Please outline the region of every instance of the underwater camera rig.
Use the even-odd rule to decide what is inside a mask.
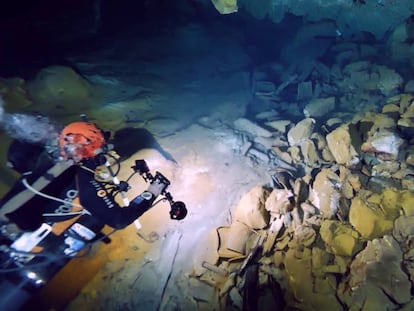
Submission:
[[[135,165],[131,167],[135,173],[139,173],[146,182],[154,183],[156,181],[164,185],[161,193],[164,197],[162,200],[164,199],[168,201],[170,205],[170,218],[176,220],[180,220],[185,218],[187,214],[187,210],[185,204],[181,201],[174,201],[174,200],[170,192],[166,191],[167,187],[170,185],[170,181],[162,174],[157,170],[155,176],[151,174],[147,164],[145,160],[136,160]]]
[[[135,161],[135,165],[131,167],[133,171],[126,181],[122,181],[118,180],[117,176],[120,166],[119,160],[107,153],[102,153],[97,159],[99,164],[105,165],[111,177],[111,181],[112,187],[115,192],[113,194],[119,193],[127,207],[129,203],[125,193],[131,188],[128,182],[137,172],[144,180],[146,182],[152,183],[157,182],[163,185],[161,193],[164,197],[154,203],[154,205],[164,200],[168,201],[170,205],[170,218],[174,220],[181,220],[185,218],[187,214],[187,211],[185,203],[181,201],[174,201],[174,200],[170,192],[166,191],[167,187],[172,183],[162,174],[157,170],[154,176],[150,172],[150,170],[145,160],[140,159]],[[113,158],[118,166],[118,168],[115,172],[111,164],[107,158],[108,156]]]

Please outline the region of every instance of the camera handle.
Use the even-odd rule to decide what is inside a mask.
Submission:
[[[154,177],[150,172],[147,163],[143,160],[135,160],[135,166],[130,167],[134,170],[134,173],[139,173],[143,178],[147,182],[153,183],[156,179],[165,186],[164,187],[161,193],[169,203],[171,208],[170,213],[170,219],[180,220],[185,218],[187,214],[187,210],[185,204],[181,201],[174,201],[174,200],[170,192],[166,191],[167,187],[170,185],[170,181],[162,174],[157,170]]]

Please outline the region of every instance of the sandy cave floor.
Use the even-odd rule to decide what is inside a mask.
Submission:
[[[165,160],[156,150],[142,150],[124,162],[120,177],[129,175],[129,169],[135,159],[145,158],[152,172],[160,171],[170,179],[171,183],[169,190],[175,199],[184,201],[189,211],[187,218],[179,222],[168,219],[169,203],[160,203],[140,218],[142,226],[141,232],[146,238],[156,240],[149,242],[138,236],[134,224],[113,235],[111,244],[97,246],[87,258],[72,261],[51,283],[39,298],[44,303],[63,307],[69,300],[73,300],[65,310],[174,310],[177,305],[196,304],[184,293],[190,293],[188,280],[194,268],[200,265],[203,260],[208,261],[216,256],[214,251],[210,252],[206,243],[210,232],[217,227],[226,225],[231,222],[231,210],[243,194],[253,186],[270,182],[265,167],[254,167],[250,160],[236,154],[232,147],[236,139],[233,132],[227,129],[213,130],[196,125],[192,126],[169,137],[160,140],[160,144],[173,155],[178,164]],[[138,175],[131,183],[133,188],[128,195],[132,197],[147,187]],[[84,286],[78,295],[74,298],[81,286]]]

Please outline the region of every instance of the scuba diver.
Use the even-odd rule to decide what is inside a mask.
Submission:
[[[172,195],[166,190],[170,183],[168,179],[159,172],[154,175],[150,173],[145,161],[141,159],[135,160],[132,173],[126,181],[119,180],[117,176],[120,169],[120,160],[108,142],[110,134],[101,130],[94,124],[84,120],[68,124],[58,135],[51,132],[50,136],[56,136],[47,143],[31,142],[21,140],[14,140],[8,150],[8,165],[22,175],[20,178],[4,197],[0,200],[0,297],[0,309],[16,310],[73,258],[96,242],[110,242],[109,235],[133,223],[139,225],[138,218],[161,200],[168,200],[171,208],[169,212],[171,219],[180,220],[186,217],[187,212],[184,202],[174,201]],[[135,173],[139,173],[149,185],[145,191],[130,201],[125,194],[130,188],[128,182]],[[112,232],[105,234],[101,231],[105,225],[113,228]]]
[[[165,191],[170,182],[158,171],[155,177],[150,174],[144,160],[136,161],[137,165],[132,168],[150,182],[148,189],[129,202],[124,193],[130,186],[126,183],[118,180],[110,162],[117,162],[116,158],[111,152],[110,147],[107,143],[109,134],[104,132],[95,125],[84,121],[78,121],[70,124],[63,129],[58,139],[58,161],[56,161],[56,155],[39,145],[15,140],[11,145],[8,152],[8,165],[23,175],[12,189],[0,200],[0,220],[5,227],[9,223],[16,225],[20,231],[33,231],[37,229],[45,222],[55,222],[79,214],[83,215],[82,220],[76,228],[88,228],[95,232],[102,229],[105,224],[116,229],[122,229],[133,222],[149,209],[160,194],[165,194],[171,205],[170,215],[172,219],[184,219],[186,211],[182,202],[173,202],[170,194]],[[122,194],[122,205],[115,200],[116,194]],[[83,229],[79,229],[83,238],[92,239],[96,236],[85,236]],[[69,203],[75,200],[78,197],[78,203]],[[110,182],[105,181],[109,178]]]

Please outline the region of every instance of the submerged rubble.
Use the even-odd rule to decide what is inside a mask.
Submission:
[[[329,98],[320,101],[322,110],[326,110],[325,114],[319,113],[312,99],[304,112],[304,118],[295,123],[277,118],[275,111],[259,114],[257,118],[235,120],[233,128],[238,139],[238,153],[251,159],[252,166],[267,166],[271,181],[255,187],[245,194],[234,209],[229,225],[218,228],[216,237],[209,247],[216,255],[208,255],[202,265],[194,266],[195,277],[215,289],[216,310],[244,310],[247,304],[256,310],[281,310],[285,307],[301,310],[380,310],[410,309],[414,303],[412,292],[414,276],[412,243],[414,235],[412,220],[414,213],[414,176],[412,138],[414,127],[411,121],[414,110],[414,95],[400,94],[383,100],[381,111],[367,112],[341,122],[342,114],[326,107],[335,101]],[[400,79],[392,79],[380,92],[389,95],[400,85]],[[365,67],[359,64],[359,73]]]

